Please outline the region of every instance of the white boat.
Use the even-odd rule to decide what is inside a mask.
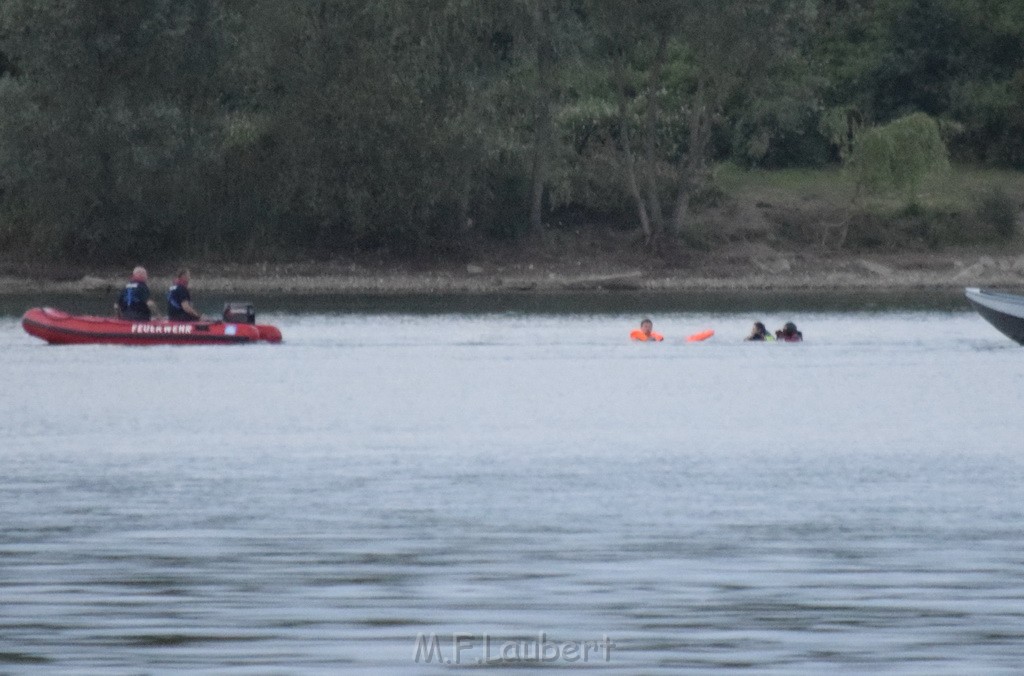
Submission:
[[[976,311],[999,331],[1019,344],[1024,345],[1024,296],[1022,296],[973,287],[965,289],[965,295]]]

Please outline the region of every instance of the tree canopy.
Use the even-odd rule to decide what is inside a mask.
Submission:
[[[518,240],[554,222],[614,222],[641,230],[649,242],[686,233],[690,201],[706,186],[709,165],[723,160],[750,167],[819,167],[848,161],[863,130],[900,121],[884,136],[866,134],[859,155],[890,144],[892,131],[930,119],[954,161],[1024,170],[1024,5],[1017,0],[771,0],[755,3],[702,0],[321,0],[6,0],[0,6],[0,247],[25,255],[109,261],[218,254],[257,257],[290,252],[328,256],[366,249],[404,254],[447,253],[483,239]],[[901,175],[876,173],[870,178],[900,188]]]

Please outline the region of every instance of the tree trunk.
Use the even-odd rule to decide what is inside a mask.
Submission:
[[[550,15],[546,16],[546,0],[535,0],[533,7],[533,20],[536,44],[537,87],[534,108],[534,148],[532,168],[532,185],[530,223],[530,234],[537,237],[542,231],[543,199],[547,178],[547,161],[550,150],[551,128],[551,71],[554,56],[550,33]]]
[[[625,115],[625,103],[623,98],[620,102],[620,131],[626,163],[626,170],[628,186],[637,204],[638,214],[642,230],[644,234],[646,244],[651,244],[654,239],[654,233],[645,202],[639,187],[636,172],[634,156],[632,150],[629,136],[628,125]]]
[[[462,183],[459,191],[458,202],[458,226],[461,232],[465,233],[472,229],[474,225],[470,215],[472,184],[473,173],[470,167],[470,163],[466,161],[462,177]]]
[[[658,119],[657,94],[661,86],[661,80],[664,60],[666,55],[668,35],[664,32],[659,38],[655,59],[653,63],[647,90],[647,105],[644,141],[646,168],[645,175],[648,205],[649,203],[653,229],[652,241],[657,239],[665,229],[664,216],[661,205],[656,178],[657,172],[656,140]]]
[[[680,166],[680,181],[672,218],[672,228],[675,235],[683,232],[688,213],[688,205],[696,177],[703,167],[705,162],[706,149],[710,136],[710,117],[706,95],[706,86],[704,80],[700,80],[694,99],[694,104],[689,125],[689,146],[686,159]]]
[[[636,203],[641,228],[647,245],[652,243],[654,235],[646,204],[637,179],[636,164],[629,133],[629,124],[627,116],[625,77],[621,60],[617,60],[615,69],[617,83],[619,91],[619,117],[620,133],[626,168],[627,185]]]
[[[822,249],[828,249],[828,237],[830,231],[835,230],[837,234],[834,250],[838,251],[842,249],[848,236],[849,228],[860,202],[862,191],[862,184],[858,181],[855,185],[854,192],[842,220],[837,226],[827,227],[823,230],[822,239]]]

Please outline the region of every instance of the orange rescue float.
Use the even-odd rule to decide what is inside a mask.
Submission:
[[[686,342],[698,342],[703,341],[713,336],[715,332],[711,328],[691,335],[686,338]]]

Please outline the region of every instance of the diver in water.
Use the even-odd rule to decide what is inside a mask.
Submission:
[[[776,339],[772,334],[768,332],[763,322],[756,321],[753,326],[750,334],[744,339],[748,341],[773,341]]]
[[[802,334],[793,322],[786,322],[782,329],[776,331],[776,339],[785,342],[799,342],[803,340]]]

